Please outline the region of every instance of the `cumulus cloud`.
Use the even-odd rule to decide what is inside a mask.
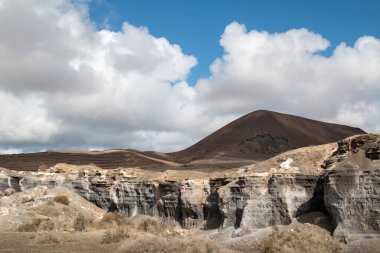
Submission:
[[[319,35],[305,29],[294,29],[282,33],[272,34],[262,31],[249,31],[242,25],[235,22],[227,26],[220,41],[225,53],[211,65],[211,76],[199,80],[195,86],[189,86],[186,81],[191,69],[197,62],[195,57],[183,53],[180,46],[172,44],[166,39],[153,37],[147,28],[137,27],[125,22],[120,31],[98,30],[89,18],[86,1],[52,0],[2,0],[0,5],[0,137],[2,141],[0,148],[4,152],[68,148],[107,148],[114,147],[165,150],[177,150],[191,144],[237,117],[257,109],[269,109],[362,127],[366,130],[379,130],[380,106],[380,40],[369,36],[359,38],[353,47],[341,43],[329,58],[318,54],[329,46],[329,41]]]
[[[353,47],[347,46],[344,42],[335,48],[332,55],[328,57],[321,56],[320,52],[326,50],[329,45],[328,41],[320,35],[304,29],[294,29],[281,33],[270,34],[264,31],[247,31],[244,25],[235,22],[227,26],[220,42],[225,51],[222,58],[216,60],[211,67],[212,75],[208,78],[199,80],[196,89],[200,99],[207,105],[208,110],[213,114],[235,114],[240,115],[259,108],[279,111],[324,120],[336,122],[362,127],[369,131],[379,130],[380,114],[379,100],[380,96],[380,41],[374,37],[366,36],[359,38]]]
[[[183,137],[175,146],[183,146],[191,143],[188,136],[192,136],[189,129],[194,119],[201,119],[200,111],[193,102],[196,91],[185,82],[190,70],[196,63],[196,58],[184,54],[179,46],[171,44],[164,38],[154,38],[146,28],[139,28],[125,22],[120,32],[105,30],[98,31],[95,26],[89,19],[86,4],[63,0],[33,0],[29,1],[11,0],[3,1],[0,10],[0,74],[1,118],[0,135],[4,149],[11,147],[23,148],[28,143],[41,147],[69,147],[73,148],[100,147],[136,147],[146,149],[152,148],[161,132],[175,133],[180,129]]]

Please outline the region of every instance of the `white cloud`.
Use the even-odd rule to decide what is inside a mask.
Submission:
[[[192,122],[199,117],[199,111],[193,102],[196,91],[185,82],[190,70],[196,63],[195,57],[183,54],[179,46],[170,44],[165,38],[154,38],[146,28],[137,28],[125,22],[121,31],[117,32],[106,30],[97,31],[89,19],[86,5],[64,0],[33,0],[27,1],[13,0],[3,2],[0,12],[0,89],[2,97],[2,112],[0,132],[3,143],[11,143],[21,148],[28,141],[40,146],[49,145],[53,147],[80,147],[85,148],[89,146],[153,148],[152,141],[141,136],[141,131],[147,135],[161,131],[170,132],[182,130],[184,139],[179,145],[189,145],[189,130]]]
[[[341,122],[363,127],[367,130],[378,130],[380,90],[380,41],[370,36],[359,38],[353,48],[342,43],[337,47],[331,57],[323,57],[317,53],[329,47],[329,42],[321,36],[304,29],[290,30],[284,33],[272,34],[266,32],[248,31],[242,24],[234,23],[228,25],[220,41],[225,53],[211,65],[211,77],[199,80],[195,87],[189,86],[185,81],[196,61],[195,57],[184,54],[179,46],[171,44],[167,39],[153,37],[146,28],[136,27],[126,22],[119,33],[104,29],[99,31],[89,18],[86,1],[52,0],[2,0],[0,4],[0,135],[2,142],[0,149],[9,150],[64,148],[96,148],[123,147],[144,149],[177,150],[193,143],[212,131],[242,114],[258,109],[271,109],[318,119]]]
[[[2,150],[0,153],[1,154],[18,154],[24,152],[20,149],[5,149],[7,150]],[[1,5],[0,3],[0,7],[1,9]]]
[[[54,135],[58,131],[59,121],[54,122],[47,117],[47,110],[43,107],[41,99],[34,96],[30,96],[16,97],[0,91],[0,99],[1,103],[0,112],[0,138],[3,143],[9,142],[11,143],[43,142],[48,141],[50,136]]]
[[[380,115],[379,101],[380,97],[380,41],[373,37],[367,36],[359,38],[352,48],[343,43],[338,46],[330,57],[322,57],[319,52],[327,49],[329,42],[321,36],[305,29],[290,30],[283,33],[270,34],[266,32],[249,31],[242,25],[235,22],[227,26],[220,42],[225,51],[223,57],[215,61],[211,67],[212,74],[209,78],[200,80],[196,88],[200,98],[207,106],[209,112],[214,115],[231,114],[240,115],[260,108],[280,111],[307,117],[338,122],[362,127],[369,131],[379,129]]]

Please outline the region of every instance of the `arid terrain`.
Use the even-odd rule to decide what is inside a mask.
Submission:
[[[105,169],[115,169],[121,167],[138,167],[153,170],[159,170],[169,166],[179,166],[178,169],[191,168],[202,170],[215,169],[227,169],[262,161],[288,150],[304,147],[325,144],[338,141],[347,137],[358,134],[365,134],[362,129],[312,120],[300,117],[263,110],[259,110],[242,117],[221,128],[190,147],[181,151],[169,153],[117,149],[104,151],[52,151],[36,153],[5,155],[0,155],[0,167],[16,170],[31,171],[50,167],[58,163],[66,163],[76,165],[83,165],[92,164]]]
[[[362,129],[341,125],[322,122],[291,115],[263,110],[259,110],[243,116],[216,131],[187,149],[169,154],[177,160],[186,162],[208,158],[209,159],[242,159],[257,160],[261,161],[288,150],[304,147],[324,144],[338,141],[349,136],[365,133]]]
[[[238,119],[185,150],[173,153],[143,152],[132,150],[84,151],[53,151],[30,154],[0,155],[0,245],[0,252],[204,252],[375,252],[380,246],[380,134],[365,134],[361,129],[310,120],[294,116],[264,111],[257,111]]]

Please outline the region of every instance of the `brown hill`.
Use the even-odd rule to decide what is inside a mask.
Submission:
[[[148,168],[163,166],[171,166],[176,165],[175,163],[147,156],[137,151],[131,150],[109,150],[105,151],[53,151],[33,153],[19,154],[0,155],[0,167],[14,170],[35,171],[39,169],[46,169],[58,163],[66,163],[76,165],[84,165],[93,164],[104,169],[114,169],[120,167],[133,167],[137,166],[142,167],[150,167]]]
[[[282,152],[297,148],[334,142],[353,135],[366,133],[363,130],[343,125],[322,122],[291,115],[263,110],[259,110],[248,114],[232,122],[213,133],[208,136],[187,149],[169,154],[177,161],[186,162],[202,159],[244,159],[263,160]]]
[[[53,151],[23,154],[5,155],[0,155],[0,167],[16,170],[26,170],[35,171],[39,168],[47,168],[59,163],[66,163],[76,165],[83,165],[92,164],[105,169],[112,169],[120,167],[141,167],[161,171],[164,167],[177,166],[181,163],[194,162],[190,165],[202,170],[228,168],[244,164],[251,164],[255,160],[262,160],[291,149],[334,142],[353,135],[366,133],[360,129],[336,124],[326,123],[295,116],[261,110],[246,115],[228,124],[187,149],[177,152],[167,154],[156,152],[141,152],[134,150],[83,151]]]

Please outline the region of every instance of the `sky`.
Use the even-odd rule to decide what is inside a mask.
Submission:
[[[143,150],[173,151],[187,147],[229,122],[247,113],[260,109],[272,110],[319,120],[355,126],[370,132],[380,132],[380,14],[380,1],[280,1],[228,0],[212,1],[137,0],[133,1],[99,0],[0,0],[0,153],[30,152],[54,149],[88,149],[133,148]]]
[[[226,26],[235,21],[244,24],[249,30],[253,29],[261,31],[267,31],[272,33],[281,32],[296,28],[306,28],[314,32],[321,34],[330,41],[331,45],[322,55],[331,55],[333,48],[343,41],[349,45],[353,45],[358,37],[365,35],[370,35],[380,38],[380,2],[376,0],[365,1],[355,0],[290,0],[286,1],[276,0],[221,0],[215,1],[193,0],[189,1],[167,0],[160,1],[154,0],[138,0],[134,1],[116,0],[99,0],[91,2],[89,11],[92,19],[100,28],[106,28],[116,31],[120,30],[122,24],[125,20],[138,27],[143,26],[148,28],[151,34],[157,37],[166,37],[172,43],[180,45],[184,52],[197,57],[198,63],[191,71],[188,81],[190,85],[194,85],[198,79],[210,75],[209,68],[213,61],[223,53],[223,48],[219,46],[219,39]]]

